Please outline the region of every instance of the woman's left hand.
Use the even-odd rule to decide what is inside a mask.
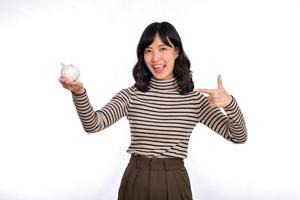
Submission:
[[[229,105],[232,100],[232,97],[225,89],[222,82],[221,75],[219,75],[217,80],[218,82],[218,88],[216,89],[198,89],[197,91],[201,93],[205,93],[208,94],[208,101],[211,107],[225,107]]]

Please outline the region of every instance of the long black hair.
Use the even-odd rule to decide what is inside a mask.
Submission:
[[[149,83],[151,79],[152,75],[145,63],[144,58],[144,51],[154,40],[156,33],[158,33],[163,43],[171,47],[170,41],[179,51],[178,56],[175,61],[174,68],[173,72],[178,84],[179,88],[179,94],[185,94],[194,90],[194,84],[192,78],[192,73],[190,69],[190,62],[183,49],[182,43],[180,37],[178,33],[173,25],[167,22],[155,22],[146,27],[146,28],[142,34],[139,42],[137,48],[137,58],[138,60],[133,69],[133,76],[135,80],[135,85],[139,91],[146,92],[149,88]]]

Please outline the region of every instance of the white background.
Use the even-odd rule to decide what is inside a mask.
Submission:
[[[126,0],[100,1],[92,0],[70,1],[0,0],[0,84],[1,88],[0,111],[0,200],[91,200],[98,199],[111,200],[116,199],[120,181],[129,158],[126,150],[130,142],[129,126],[125,118],[102,132],[90,135],[84,133],[72,102],[70,93],[62,88],[58,81],[61,62],[77,64],[81,70],[81,80],[87,89],[91,102],[95,109],[102,108],[119,90],[131,86],[134,82],[131,74],[132,68],[136,61],[136,47],[141,34],[146,26],[155,21],[169,21],[175,26],[182,39],[185,50],[191,61],[196,88],[215,88],[217,84],[217,75],[221,73],[225,88],[236,97],[246,120],[249,137],[247,143],[243,145],[232,144],[201,124],[197,126],[192,134],[186,164],[191,180],[194,199],[219,200],[251,200],[255,199],[273,200],[278,199],[293,200],[300,199],[299,128],[299,74],[297,69],[300,65],[300,0],[253,0],[249,1],[233,0],[211,0],[191,1],[169,0],[165,1],[155,0],[150,1]]]

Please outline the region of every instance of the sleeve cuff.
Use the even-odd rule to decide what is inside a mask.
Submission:
[[[232,99],[230,103],[226,106],[223,108],[226,110],[230,110],[234,108],[236,103],[236,102],[235,98],[231,95]]]
[[[86,93],[86,89],[84,87],[84,92],[81,94],[75,94],[72,90],[71,92],[73,96],[80,97],[85,95]]]

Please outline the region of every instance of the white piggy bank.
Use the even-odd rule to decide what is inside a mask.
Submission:
[[[80,75],[80,72],[78,67],[72,64],[66,65],[62,63],[61,64],[61,75],[65,77],[70,80],[78,80]]]

